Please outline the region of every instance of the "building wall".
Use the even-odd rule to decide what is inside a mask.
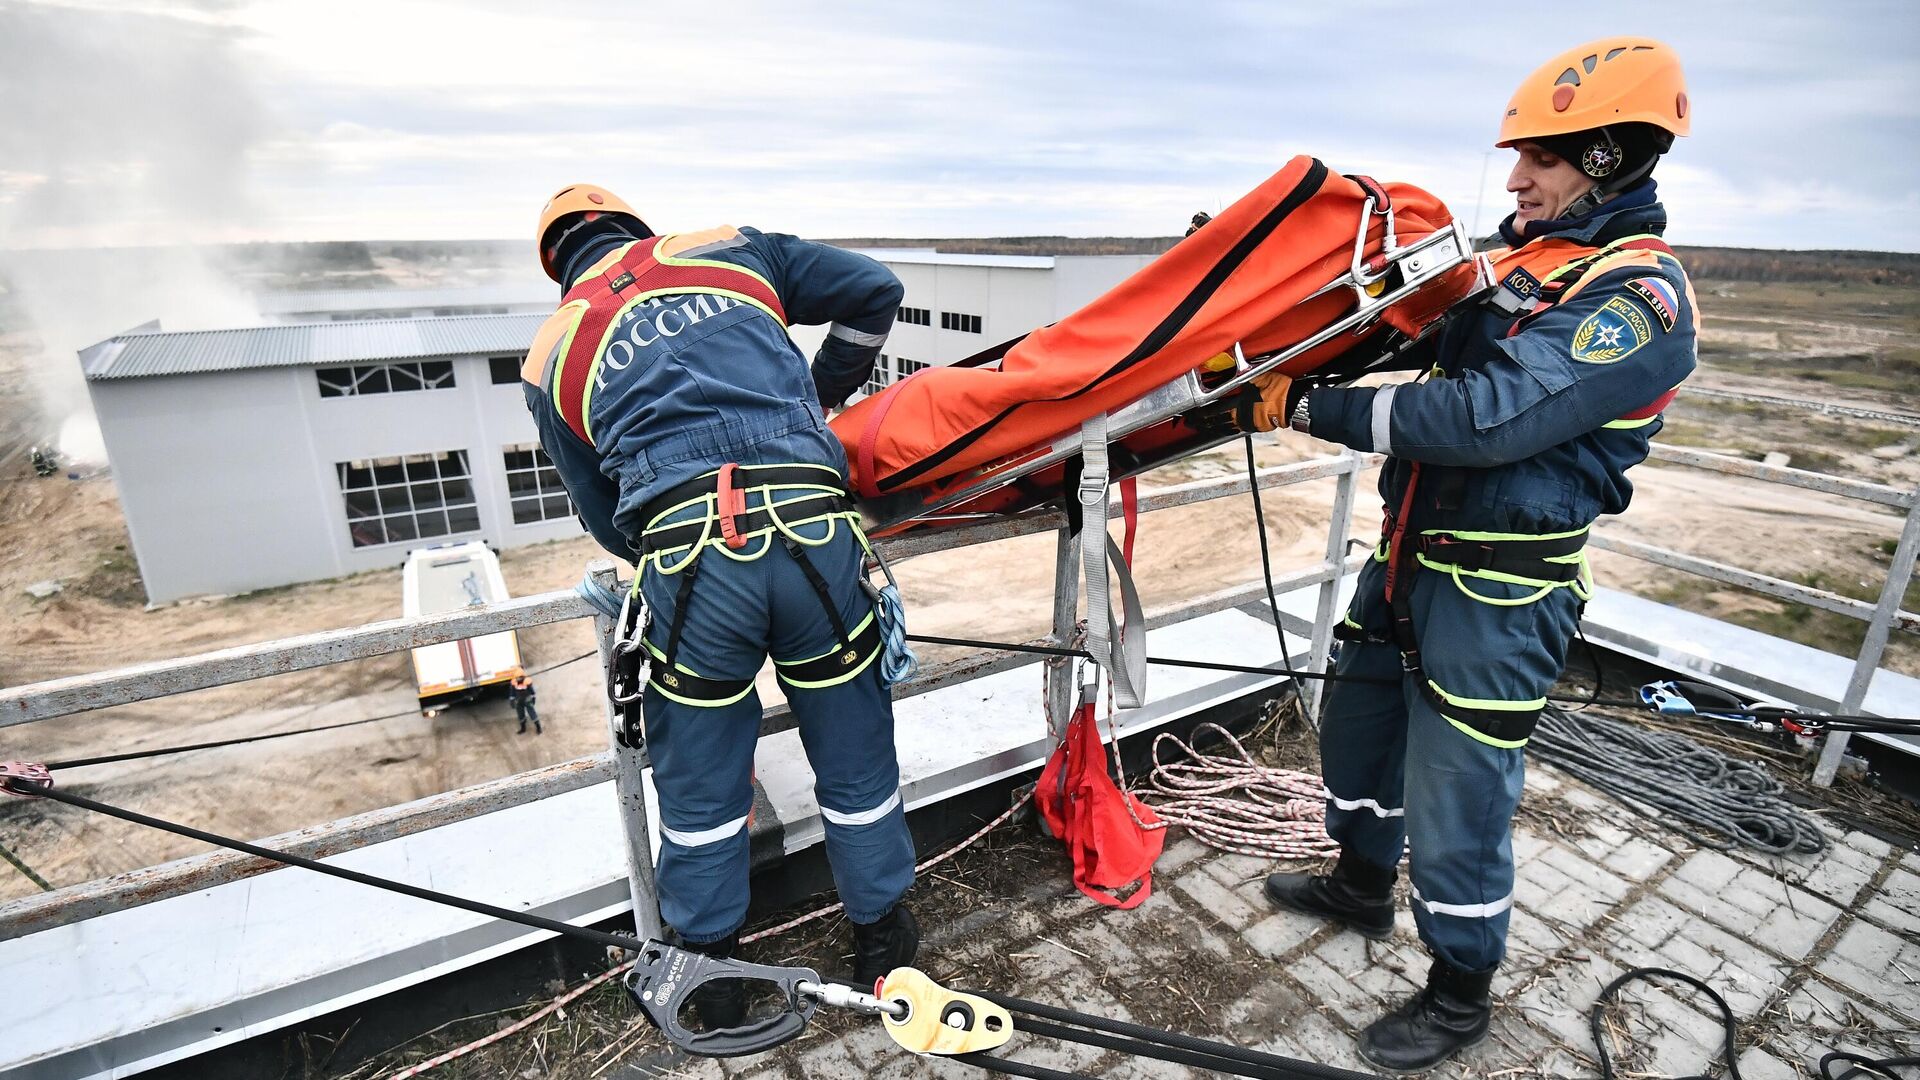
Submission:
[[[575,519],[513,525],[502,448],[538,440],[518,384],[492,385],[485,356],[456,359],[453,388],[321,399],[312,368],[290,368],[93,382],[89,383],[149,599],[157,604],[192,595],[239,592],[399,565],[411,547],[475,538],[502,547],[582,535]],[[338,461],[466,450],[481,524],[477,532],[355,548],[352,543],[336,470]]]
[[[493,385],[487,356],[456,358],[454,387],[442,389],[321,399],[309,366],[89,382],[149,599],[158,604],[193,595],[240,592],[400,565],[410,547],[478,537],[499,548],[581,535],[575,519],[513,525],[502,451],[506,445],[538,441],[518,384]],[[905,286],[905,304],[929,311],[928,325],[897,323],[884,350],[897,377],[897,357],[945,365],[1058,319],[1085,304],[1149,260],[1143,257],[1057,258],[1053,268],[889,262]],[[477,532],[354,548],[336,470],[339,461],[466,450],[481,524]],[[980,334],[941,328],[943,311],[982,317]],[[808,357],[817,349],[825,328],[795,327],[793,336]]]

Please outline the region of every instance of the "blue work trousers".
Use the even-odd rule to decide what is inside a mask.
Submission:
[[[1343,643],[1335,669],[1342,675],[1394,680],[1391,684],[1334,682],[1329,689],[1320,738],[1329,834],[1348,852],[1380,867],[1396,867],[1404,852],[1409,860],[1414,914],[1421,939],[1440,959],[1465,972],[1495,968],[1503,957],[1513,895],[1514,869],[1509,827],[1523,790],[1523,746],[1493,744],[1446,715],[1445,697],[1425,690],[1403,667],[1400,650],[1390,643],[1390,620],[1383,594],[1383,567],[1377,561],[1362,572],[1348,624],[1375,639]],[[1528,602],[1515,603],[1538,590],[1491,581],[1469,581],[1470,595],[1448,573],[1424,569],[1412,574],[1412,604],[1425,677],[1456,699],[1490,705],[1542,699],[1559,676],[1578,615],[1578,598],[1567,588],[1551,589]]]
[[[650,684],[643,705],[663,830],[657,877],[662,918],[690,942],[715,941],[737,930],[747,913],[752,769],[763,707],[756,691],[723,705],[698,705],[672,699]],[[841,519],[797,526],[794,531],[815,544],[790,551],[777,534],[754,537],[740,558],[714,546],[701,552],[675,663],[708,679],[737,680],[754,678],[769,656],[784,663],[821,656],[841,647],[830,619],[796,557],[811,560],[850,632],[874,610],[861,585],[863,548],[849,523]],[[861,924],[876,921],[889,913],[914,880],[914,852],[901,803],[891,704],[875,657],[848,680],[825,687],[799,687],[782,681],[815,782],[832,872],[850,919]],[[683,573],[666,574],[652,561],[642,573],[642,589],[650,611],[649,642],[665,650]]]

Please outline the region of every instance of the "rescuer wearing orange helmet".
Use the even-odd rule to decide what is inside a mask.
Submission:
[[[866,539],[847,488],[845,452],[823,417],[868,379],[904,293],[891,271],[857,252],[745,227],[657,236],[632,208],[604,188],[574,184],[554,195],[540,213],[536,236],[540,264],[565,292],[562,304],[537,333],[522,370],[524,393],[544,447],[587,528],[604,548],[637,566],[610,675],[626,734],[643,713],[661,825],[657,882],[661,914],[687,948],[709,955],[732,956],[748,906],[752,765],[763,714],[754,679],[770,655],[813,771],[827,854],[853,932],[855,981],[867,984],[916,956],[918,927],[900,899],[914,879],[913,845],[905,819],[876,605],[865,590]],[[736,1027],[745,1015],[745,987],[735,978],[699,986],[691,1000],[708,1029]],[[830,328],[811,362],[794,344],[788,325],[826,323]]]
[[[1426,1070],[1488,1035],[1492,974],[1503,957],[1515,879],[1509,827],[1523,787],[1523,748],[1563,667],[1592,580],[1583,546],[1596,517],[1626,510],[1633,489],[1624,474],[1646,457],[1662,411],[1695,363],[1695,315],[1688,280],[1660,235],[1667,225],[1650,173],[1675,136],[1688,133],[1691,112],[1678,59],[1670,48],[1646,38],[1620,37],[1591,42],[1556,57],[1524,80],[1506,108],[1496,144],[1519,152],[1507,185],[1517,202],[1489,256],[1497,286],[1484,301],[1452,312],[1441,330],[1408,351],[1407,367],[1432,370],[1424,381],[1375,387],[1263,387],[1259,406],[1245,411],[1257,427],[1284,422],[1318,437],[1389,455],[1379,483],[1386,511],[1381,544],[1360,579],[1340,636],[1339,673],[1361,679],[1332,684],[1321,734],[1328,831],[1342,847],[1332,875],[1275,874],[1264,887],[1276,906],[1340,922],[1374,939],[1393,932],[1396,867],[1408,855],[1414,921],[1434,960],[1420,994],[1363,1030],[1359,1052],[1373,1065],[1396,1074]]]

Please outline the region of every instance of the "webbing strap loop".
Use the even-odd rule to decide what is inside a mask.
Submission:
[[[1081,558],[1087,598],[1088,622],[1086,648],[1097,666],[1107,669],[1112,680],[1115,708],[1138,709],[1144,702],[1146,668],[1143,614],[1136,587],[1124,554],[1107,531],[1109,473],[1107,416],[1103,412],[1082,424],[1082,470],[1077,492],[1081,515]],[[1111,565],[1121,589],[1121,615],[1114,613],[1108,576]]]

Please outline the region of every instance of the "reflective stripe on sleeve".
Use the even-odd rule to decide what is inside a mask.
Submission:
[[[877,806],[865,811],[850,813],[837,811],[822,805],[820,809],[823,817],[829,823],[846,827],[866,826],[879,822],[901,804],[900,794],[897,789],[889,798]]]
[[[884,345],[888,334],[864,332],[836,322],[831,325],[827,333],[829,337],[838,338],[858,346],[877,347]]]
[[[1399,385],[1391,385],[1380,388],[1371,402],[1371,435],[1373,452],[1384,454],[1392,454],[1390,437],[1391,403]]]
[[[1386,808],[1374,799],[1345,800],[1340,798],[1323,786],[1324,797],[1338,809],[1347,811],[1370,810],[1378,817],[1385,818],[1404,817],[1404,808]]]
[[[1429,901],[1422,896],[1418,888],[1414,887],[1411,891],[1412,898],[1430,913],[1465,918],[1491,918],[1506,912],[1512,907],[1513,896],[1512,892],[1493,902],[1478,904],[1451,904]]]
[[[700,847],[727,839],[745,830],[748,822],[748,815],[744,815],[715,828],[690,832],[676,830],[662,826],[661,833],[665,839],[683,847]]]

